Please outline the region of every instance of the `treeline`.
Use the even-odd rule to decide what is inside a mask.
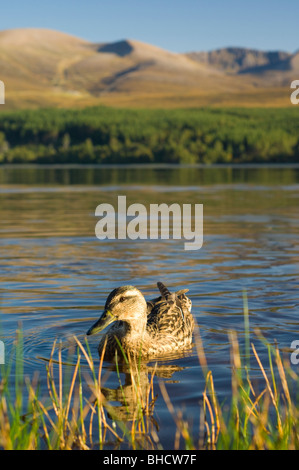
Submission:
[[[279,162],[288,163],[299,162],[299,111],[296,107],[281,109],[210,109],[140,110],[117,109],[102,107],[94,107],[77,110],[54,109],[7,112],[0,113],[0,163],[161,163],[254,163]]]

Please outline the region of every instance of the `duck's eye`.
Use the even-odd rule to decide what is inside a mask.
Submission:
[[[123,302],[127,299],[124,297],[120,297],[119,301],[122,302]]]

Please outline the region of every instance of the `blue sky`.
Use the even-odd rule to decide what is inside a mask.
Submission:
[[[209,50],[220,47],[235,46],[249,47],[266,50],[284,50],[293,52],[299,48],[299,2],[295,0],[276,1],[258,0],[178,0],[99,0],[52,0],[44,2],[40,0],[9,0],[1,2],[0,11],[0,29],[27,27],[39,27],[59,30],[95,42],[107,42],[127,38],[135,39],[153,44],[175,52],[183,52],[195,50]]]

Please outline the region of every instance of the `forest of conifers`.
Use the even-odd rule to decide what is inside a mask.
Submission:
[[[135,109],[119,109],[104,107],[92,107],[83,109],[46,109],[5,112],[0,113],[0,163],[109,163],[183,163],[188,164],[201,163],[205,164],[218,163],[299,163],[299,107],[258,109],[242,108],[219,108],[151,110]]]

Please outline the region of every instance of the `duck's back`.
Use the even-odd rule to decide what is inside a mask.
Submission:
[[[168,350],[177,350],[192,346],[192,334],[194,327],[194,320],[191,313],[191,300],[185,295],[186,291],[180,291],[176,293],[170,293],[163,283],[157,283],[162,295],[160,301],[156,302],[148,316],[147,329],[157,349]]]

